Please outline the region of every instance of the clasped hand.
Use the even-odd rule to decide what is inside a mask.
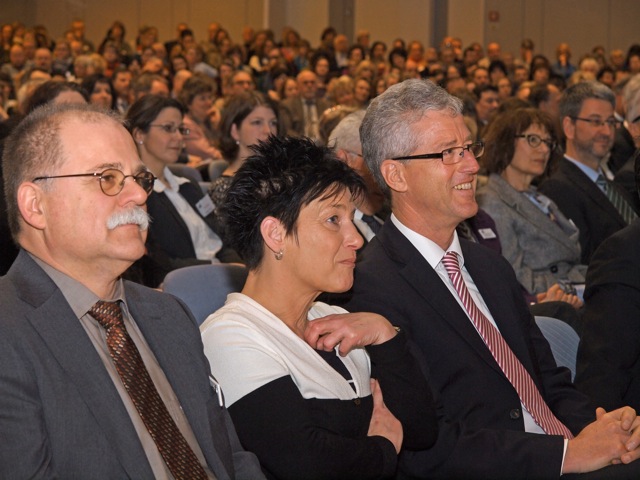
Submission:
[[[603,408],[596,409],[596,420],[587,426],[573,439],[569,441],[563,469],[563,473],[583,473],[599,469],[611,464],[631,463],[640,457],[640,428],[640,418],[636,414],[635,410],[630,407],[624,407],[607,413]]]
[[[314,349],[326,351],[332,351],[338,343],[340,356],[346,356],[352,349],[372,345],[377,345],[388,341],[397,334],[396,329],[381,315],[365,312],[358,313],[333,314],[308,322],[304,335],[305,341]]]

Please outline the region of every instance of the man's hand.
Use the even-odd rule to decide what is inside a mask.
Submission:
[[[377,345],[388,341],[397,334],[396,330],[385,318],[377,314],[364,312],[360,313],[334,314],[308,322],[304,335],[305,341],[316,350],[331,351],[340,343],[339,352],[341,356],[347,355],[352,349],[372,345]]]
[[[372,415],[367,436],[381,436],[388,439],[394,446],[398,454],[400,451],[403,439],[403,430],[400,422],[387,408],[384,403],[381,389],[377,380],[371,378],[371,389],[373,400],[373,408]]]
[[[596,409],[596,421],[586,426],[575,439],[569,440],[562,473],[583,473],[593,471],[612,464],[630,463],[640,457],[640,452],[637,448],[640,443],[640,429],[637,428],[640,423],[635,411],[629,407],[624,407],[607,413],[603,408]]]

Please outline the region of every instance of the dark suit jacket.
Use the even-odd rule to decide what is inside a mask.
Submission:
[[[581,258],[581,264],[588,265],[593,253],[604,239],[626,226],[624,219],[602,191],[577,167],[564,157],[560,162],[556,171],[540,185],[539,191],[553,200],[568,219],[572,219],[580,232]],[[633,207],[633,202],[623,190],[619,188],[620,192],[629,202]]]
[[[593,399],[595,405],[610,409],[628,405],[640,412],[640,218],[630,225],[604,241],[593,256],[587,275],[587,287],[585,291],[585,311],[583,317],[583,332],[578,353],[576,385]]]
[[[279,105],[279,114],[285,134],[293,136],[305,136],[305,130],[304,113],[302,104],[303,100],[299,97],[293,97],[282,101]],[[325,110],[331,107],[330,103],[323,99],[315,99],[318,121]]]
[[[3,312],[0,322],[0,426],[0,478],[120,478],[153,479],[153,474],[126,410],[96,350],[59,289],[26,252],[22,251],[6,277],[0,278],[0,300]],[[125,292],[129,309],[175,392],[210,467],[218,479],[263,478],[255,456],[242,450],[226,409],[220,407],[208,379],[210,370],[203,349],[198,328],[185,306],[172,297],[126,281]]]
[[[559,478],[563,451],[563,439],[559,436],[529,434],[524,432],[520,400],[462,308],[425,259],[391,222],[386,222],[381,232],[369,244],[356,268],[353,299],[347,306],[350,311],[371,311],[384,315],[393,324],[405,330],[416,346],[416,354],[434,394],[439,415],[439,435],[436,445],[427,451],[402,453],[401,468],[405,474],[421,478],[486,478]],[[461,240],[465,263],[507,343],[531,375],[551,409],[572,432],[577,433],[594,418],[587,399],[571,384],[569,370],[556,367],[549,346],[529,313],[513,270],[505,259],[483,246]]]
[[[197,259],[193,243],[187,226],[184,220],[166,195],[152,191],[147,200],[147,208],[152,221],[149,227],[147,242],[148,255],[155,264],[160,266],[158,276],[154,281],[144,282],[151,286],[156,287],[168,272],[185,266],[210,263],[209,261]],[[214,222],[215,220],[213,212],[203,218],[195,205],[206,195],[197,183],[189,182],[180,185],[179,192],[204,220],[208,226],[222,238],[222,232],[217,232]],[[223,247],[216,257],[223,262],[242,262],[235,250]]]

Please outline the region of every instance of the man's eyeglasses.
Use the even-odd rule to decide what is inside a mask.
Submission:
[[[606,125],[611,129],[619,129],[623,123],[619,121],[612,118],[605,120],[589,118],[585,118],[572,116],[570,117],[575,121],[579,120],[580,121],[586,122],[590,124],[594,127],[599,128]]]
[[[556,142],[552,140],[544,139],[536,134],[529,134],[525,135],[524,134],[520,135],[516,135],[515,138],[525,138],[530,147],[535,148],[539,147],[542,143],[546,144],[549,150],[552,151],[556,148]]]
[[[191,130],[183,125],[165,124],[150,124],[149,127],[156,127],[161,128],[167,133],[173,134],[179,132],[183,135],[189,135]]]
[[[476,159],[482,156],[484,152],[484,142],[478,141],[465,146],[461,146],[448,148],[439,153],[432,153],[398,157],[392,158],[392,160],[408,160],[431,159],[441,159],[443,164],[448,165],[459,163],[464,158],[465,152],[470,152]]]
[[[82,174],[75,174],[51,176],[43,176],[34,178],[33,181],[44,180],[59,178],[82,177],[95,177],[99,179],[100,188],[105,195],[110,196],[114,196],[120,193],[123,189],[126,178],[131,177],[145,191],[147,195],[151,193],[156,177],[149,171],[143,171],[133,175],[126,175],[121,171],[117,169],[107,169],[102,172]]]

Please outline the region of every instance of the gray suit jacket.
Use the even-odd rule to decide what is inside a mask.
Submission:
[[[495,221],[502,248],[502,254],[510,262],[514,269],[519,282],[531,293],[542,293],[559,280],[569,280],[575,283],[584,283],[586,272],[586,266],[580,264],[579,232],[576,226],[564,216],[555,203],[551,202],[549,209],[556,219],[555,223],[527,198],[508,184],[502,177],[496,174],[491,174],[489,182],[478,191],[478,203]]]
[[[120,478],[153,479],[153,474],[126,410],[107,372],[90,340],[57,286],[23,250],[7,275],[0,279],[0,297],[3,313],[0,323],[0,446],[0,478],[60,478],[111,479]],[[218,479],[243,479],[263,478],[256,458],[241,447],[226,409],[220,407],[209,381],[209,367],[203,352],[199,331],[185,306],[172,297],[126,281],[125,292],[129,309],[168,379],[192,428],[209,466]]]
[[[305,131],[304,112],[302,102],[304,101],[299,97],[294,97],[281,101],[279,107],[279,113],[284,133],[293,136],[305,136]],[[330,103],[323,99],[315,99],[318,121],[325,110],[331,107]]]

